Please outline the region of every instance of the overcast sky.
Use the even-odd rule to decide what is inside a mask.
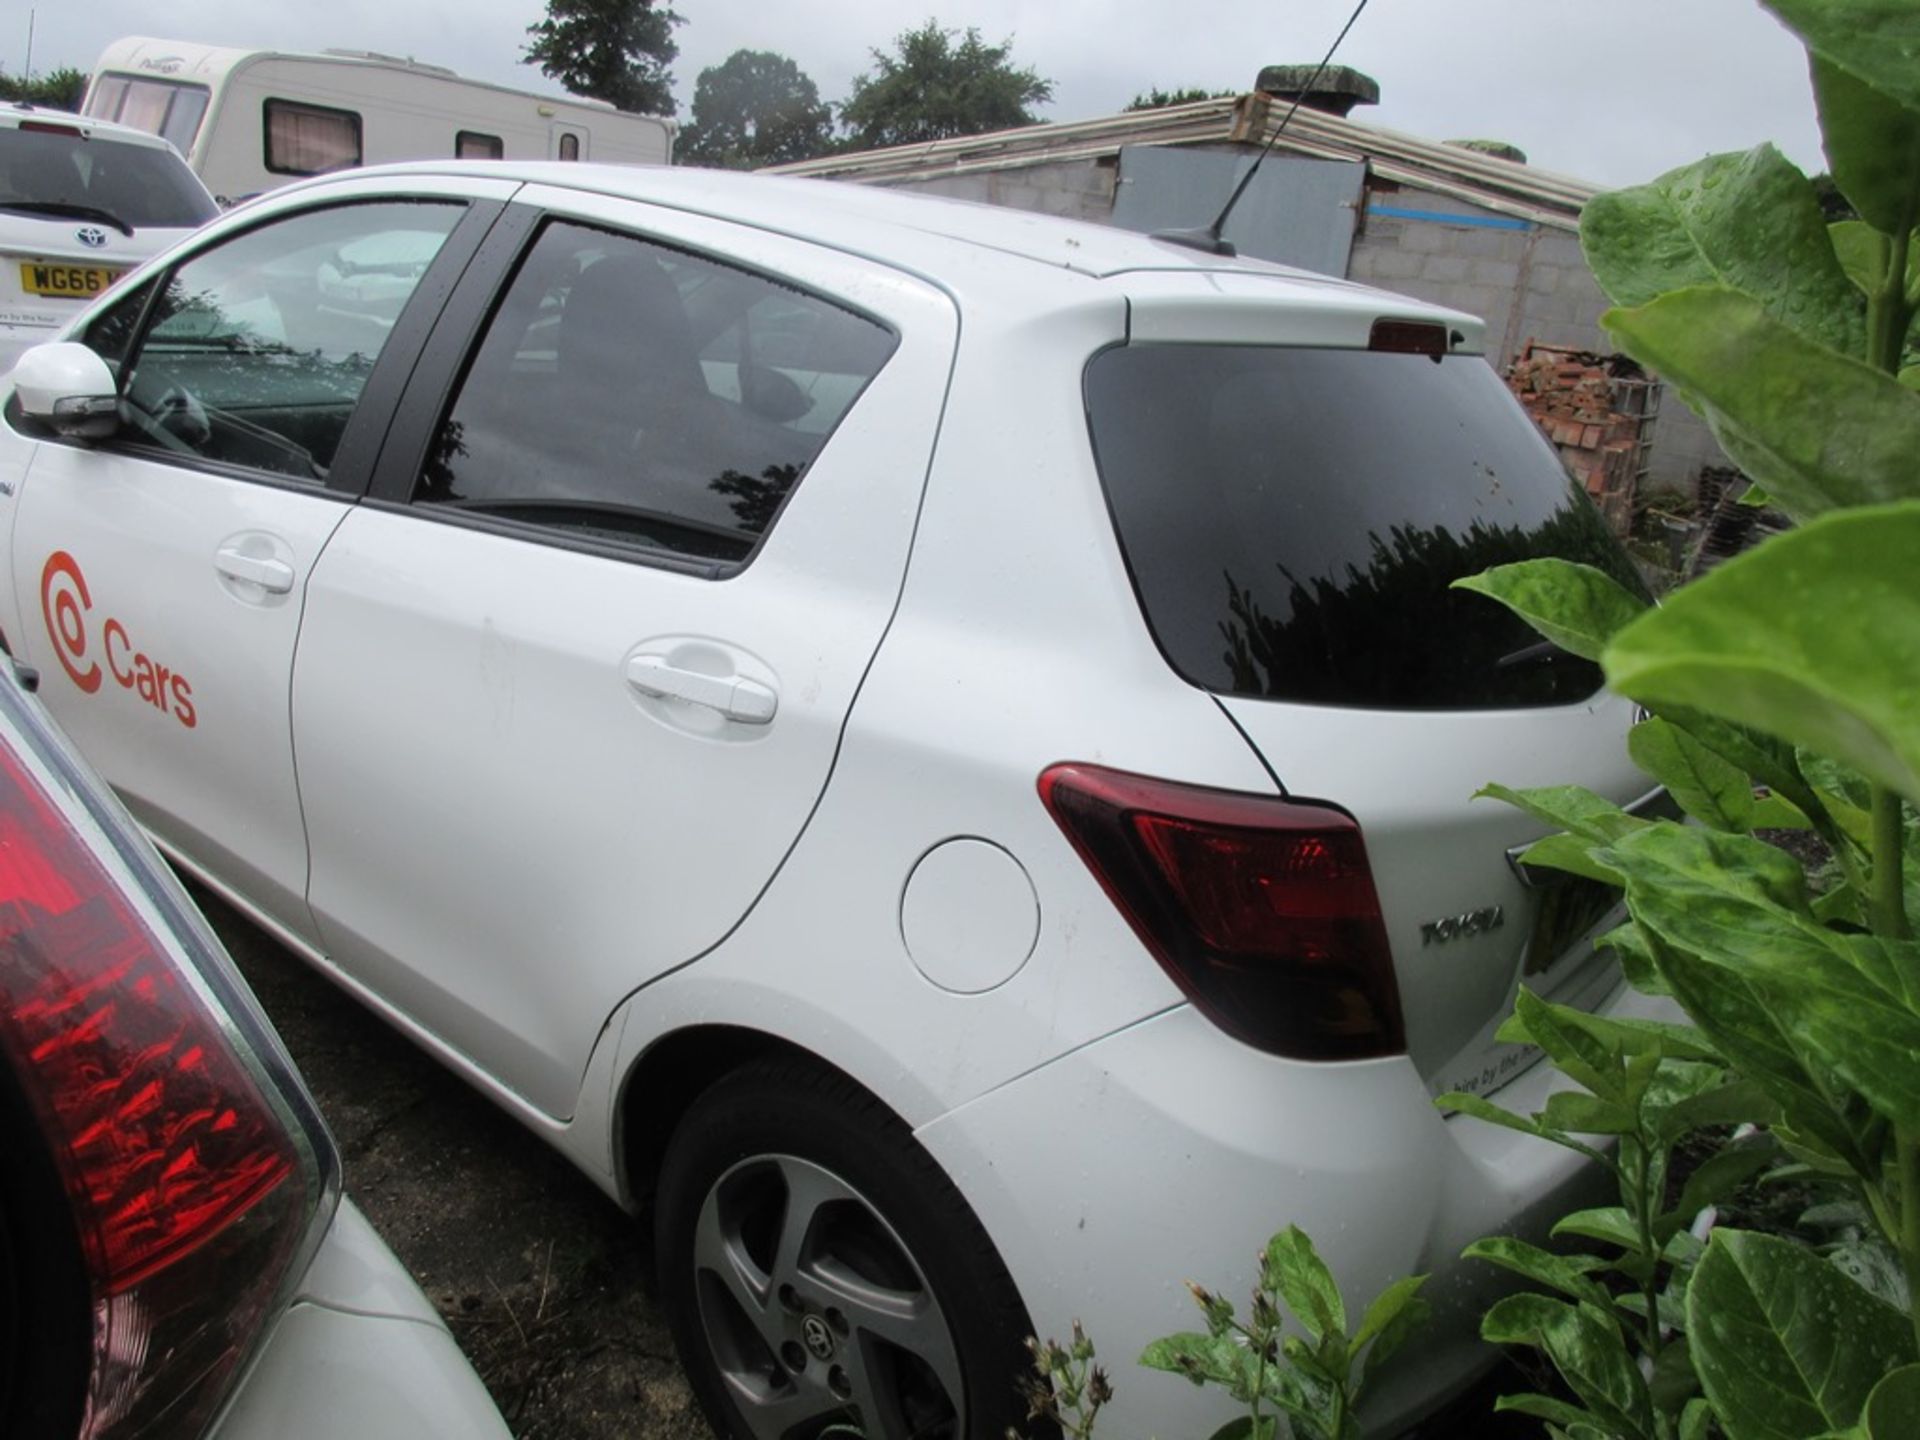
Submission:
[[[1383,100],[1355,116],[1431,139],[1482,137],[1517,143],[1536,164],[1602,184],[1630,184],[1712,152],[1772,141],[1809,172],[1823,168],[1801,48],[1754,0],[1372,0],[1337,57],[1379,81]],[[676,0],[684,17],[674,71],[684,120],[699,71],[741,48],[773,50],[794,59],[830,101],[844,98],[852,78],[871,66],[870,51],[932,14],[951,27],[977,26],[989,42],[1013,37],[1015,59],[1054,81],[1054,101],[1039,113],[1056,122],[1110,114],[1147,87],[1249,88],[1261,63],[1316,62],[1344,22],[1353,0],[955,0],[904,7],[879,0]],[[36,73],[67,64],[87,71],[108,42],[130,33],[249,47],[370,49],[442,64],[472,76],[533,89],[553,89],[537,70],[518,63],[526,26],[543,14],[543,0],[174,0],[163,8],[144,0],[29,0],[37,12],[31,62]],[[8,4],[0,23],[0,68],[17,75],[26,65],[28,5]]]

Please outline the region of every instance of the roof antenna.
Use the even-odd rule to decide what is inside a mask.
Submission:
[[[1248,171],[1243,175],[1215,219],[1206,228],[1156,231],[1151,233],[1150,238],[1228,258],[1238,254],[1235,246],[1223,237],[1223,230],[1233,210],[1267,156],[1330,62],[1348,33],[1368,4],[1368,0],[1360,0],[1356,7],[1306,84],[1301,90]]]

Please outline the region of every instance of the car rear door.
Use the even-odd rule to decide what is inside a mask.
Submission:
[[[303,941],[316,937],[304,901],[308,858],[292,759],[288,690],[305,588],[316,559],[366,483],[396,395],[441,299],[500,207],[430,182],[420,194],[365,192],[229,229],[95,319],[86,339],[118,369],[123,431],[97,446],[43,439],[19,496],[11,550],[21,648],[42,669],[46,704],[157,839]],[[340,255],[387,246],[409,257],[372,287],[343,272]]]
[[[312,853],[310,902],[330,958],[440,1041],[550,1116],[570,1115],[590,1049],[617,1002],[652,977],[694,959],[727,934],[777,872],[827,782],[851,700],[889,620],[901,584],[958,332],[952,301],[923,282],[866,261],[723,221],[564,190],[529,187],[487,247],[518,225],[523,242],[474,270],[452,301],[406,396],[368,500],[345,519],[310,583],[293,691],[295,745]]]

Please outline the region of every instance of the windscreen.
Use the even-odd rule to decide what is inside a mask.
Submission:
[[[1085,384],[1096,459],[1135,587],[1158,646],[1179,674],[1214,693],[1373,709],[1446,710],[1543,706],[1581,701],[1602,685],[1598,667],[1549,646],[1500,604],[1449,585],[1493,565],[1550,555],[1596,565],[1639,594],[1644,588],[1601,517],[1484,359],[1342,350],[1161,344],[1113,348],[1090,362]]]
[[[10,206],[30,207],[38,215],[69,213],[73,218],[103,220],[133,228],[195,228],[218,212],[212,201],[176,154],[150,145],[87,137],[62,125],[50,124],[44,129],[0,128],[0,210]]]

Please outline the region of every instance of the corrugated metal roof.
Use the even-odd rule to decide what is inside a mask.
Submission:
[[[1006,170],[1115,154],[1122,146],[1221,143],[1263,144],[1286,113],[1286,104],[1256,93],[1078,122],[1030,126],[921,144],[830,156],[770,168],[771,173],[830,177],[882,184]],[[1562,229],[1577,229],[1579,208],[1601,188],[1555,172],[1300,107],[1274,149],[1311,158],[1364,161],[1377,177],[1474,204],[1492,212]]]

